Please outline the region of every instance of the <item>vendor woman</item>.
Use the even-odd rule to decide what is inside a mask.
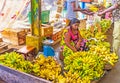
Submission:
[[[64,34],[64,39],[65,43],[69,48],[75,52],[78,51],[82,51],[86,50],[86,42],[82,37],[80,34],[80,32],[78,28],[80,23],[80,21],[78,19],[74,18],[73,18],[70,23],[68,27],[67,26],[68,31]],[[74,44],[71,44],[72,43]]]

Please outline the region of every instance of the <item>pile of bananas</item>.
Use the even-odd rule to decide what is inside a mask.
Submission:
[[[110,64],[112,66],[116,65],[115,64],[118,60],[118,56],[114,53],[110,53],[110,50],[108,45],[106,44],[101,44],[105,42],[100,42],[102,43],[97,46],[91,46],[90,51],[91,51],[95,54],[96,54],[100,57],[101,57],[105,64]],[[103,45],[104,45],[104,46],[103,47]]]
[[[72,55],[65,57],[64,62],[65,66],[64,69],[68,71],[71,71],[72,73],[77,72],[83,81],[84,80],[89,79],[88,81],[91,80],[95,80],[100,78],[104,73],[103,68],[104,70],[104,62],[101,57],[96,54],[92,54],[94,53],[90,51],[86,52],[77,52]],[[88,83],[90,82],[85,82]]]
[[[108,29],[109,27],[110,29],[111,24],[111,20],[106,19],[102,19],[100,22],[101,28],[102,28],[102,32],[106,32]]]
[[[80,29],[80,33],[82,36],[84,38],[88,40],[87,45],[90,48],[89,51],[83,52],[77,52],[65,57],[64,62],[65,66],[64,69],[68,71],[71,71],[73,73],[77,72],[78,74],[81,78],[82,82],[84,83],[83,81],[87,81],[85,83],[89,83],[90,81],[98,79],[103,76],[104,72],[104,68],[106,64],[111,64],[109,65],[114,66],[117,61],[118,61],[118,57],[115,53],[111,53],[110,50],[110,44],[109,42],[105,42],[106,37],[104,29],[105,30],[107,30],[110,26],[110,22],[109,20],[105,20],[101,26],[103,26],[105,24],[104,28],[102,28],[102,32],[96,32],[98,31],[96,27],[95,28],[94,32],[92,32],[88,29],[89,30],[85,29]],[[102,23],[103,19],[101,22]]]
[[[62,74],[57,77],[57,80],[54,80],[53,83],[86,83],[82,81],[77,72],[73,73],[70,71],[66,72],[64,72],[62,76]]]
[[[32,68],[33,66],[31,62],[24,60],[23,56],[15,52],[10,52],[12,53],[6,53],[2,55],[0,55],[0,63],[4,65],[15,69],[21,71],[28,73],[31,73],[32,72]]]
[[[1,55],[0,56],[0,64],[10,67],[17,70],[31,74],[45,79],[47,80],[54,81],[57,79],[58,79],[58,77],[61,73],[61,65],[59,64],[58,63],[55,59],[54,61],[54,58],[49,56],[47,57],[43,57],[45,56],[41,54],[39,57],[38,57],[32,62],[24,60],[23,56],[15,52],[10,52],[12,53],[8,53]]]
[[[93,12],[97,12],[99,9],[98,10],[97,6],[89,4],[87,6],[89,10],[91,10]]]
[[[61,65],[56,62],[58,61],[55,61],[53,57],[49,56],[48,57],[44,57],[44,55],[40,54],[42,55],[38,55],[40,56],[35,59],[37,60],[34,60],[33,67],[33,71],[34,75],[48,80],[52,81],[56,79],[61,72]]]
[[[94,33],[93,33],[88,29],[80,29],[79,31],[81,35],[84,39],[89,39],[93,37],[94,37]]]

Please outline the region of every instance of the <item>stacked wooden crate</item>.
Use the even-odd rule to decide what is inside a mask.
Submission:
[[[41,29],[41,36],[44,37],[51,37],[53,33],[53,27],[49,25],[45,24],[42,24]]]
[[[52,37],[52,40],[56,41],[59,40],[60,41],[62,36],[63,28],[62,29],[58,29],[54,30]]]
[[[11,36],[10,41],[11,43],[17,45],[25,44],[25,39],[26,35],[25,31],[17,30],[11,30],[10,33],[10,38]]]
[[[26,34],[24,30],[18,29],[6,29],[1,32],[3,38],[3,42],[5,39],[5,42],[9,42],[10,43],[14,45],[20,45],[25,44],[25,42]],[[8,41],[6,41],[6,40],[7,40]]]

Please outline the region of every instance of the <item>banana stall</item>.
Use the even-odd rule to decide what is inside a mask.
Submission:
[[[87,16],[86,15],[85,19],[81,19],[81,22],[79,28],[79,33],[80,31],[82,37],[88,41],[86,44],[89,48],[87,51],[82,51],[74,52],[67,46],[65,44],[64,37],[65,32],[66,34],[65,21],[65,11],[63,7],[64,3],[64,0],[21,0],[20,3],[20,8],[14,10],[20,10],[16,12],[12,10],[12,6],[11,8],[7,7],[3,7],[2,6],[1,11],[8,11],[7,13],[1,12],[0,13],[3,17],[4,18],[0,18],[0,22],[4,21],[6,19],[7,23],[6,22],[0,25],[1,34],[0,43],[0,78],[6,82],[9,83],[97,83],[102,77],[103,79],[105,74],[106,75],[109,70],[113,69],[118,61],[118,56],[115,52],[111,52],[111,43],[108,39],[107,33],[110,28],[112,24],[112,21],[107,19],[102,18],[102,20],[96,13],[93,17]],[[102,5],[97,3],[91,3],[94,1],[90,0],[82,0],[79,2],[83,2],[87,4],[86,6],[89,10],[95,12],[97,12],[101,9],[98,7],[105,7]],[[6,2],[6,0],[0,0],[0,1],[2,5],[13,3],[11,2]],[[64,49],[62,51],[61,46],[65,45],[64,46]],[[5,19],[5,15],[6,16],[10,17]],[[20,19],[24,20],[21,23]],[[15,14],[10,12],[15,12]],[[10,18],[11,14],[13,16]],[[22,5],[24,2],[24,6]],[[12,29],[9,27],[13,27]],[[19,27],[19,29],[17,28],[15,27]]]

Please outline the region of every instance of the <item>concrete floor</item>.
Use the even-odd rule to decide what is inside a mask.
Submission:
[[[102,79],[101,77],[101,80],[97,83],[120,83],[120,61],[119,61],[112,70],[108,72],[105,76],[104,75]]]

